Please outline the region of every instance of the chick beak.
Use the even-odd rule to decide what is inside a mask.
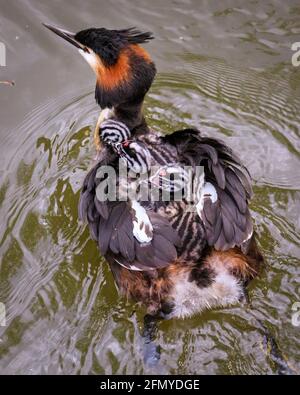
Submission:
[[[53,32],[67,41],[73,45],[77,48],[86,52],[88,52],[88,49],[83,45],[75,39],[75,34],[70,32],[56,27],[48,24],[43,23],[43,27],[44,26]]]
[[[113,143],[113,148],[116,153],[120,156],[124,156],[123,155],[122,143],[118,142],[120,143]]]
[[[0,81],[0,84],[6,84],[4,85],[14,86],[15,84],[15,82],[10,80],[6,80],[4,81]]]

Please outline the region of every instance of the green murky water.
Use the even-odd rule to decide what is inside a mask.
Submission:
[[[7,67],[0,67],[0,79],[15,79],[16,87],[0,85],[1,144],[0,149],[0,302],[6,306],[6,326],[0,327],[0,372],[14,374],[52,374],[153,373],[142,362],[140,330],[142,326],[143,310],[118,297],[111,275],[84,225],[78,221],[77,206],[81,184],[94,156],[92,133],[99,111],[93,100],[93,74],[72,49],[41,26],[41,22],[48,22],[74,31],[91,26],[120,27],[137,26],[141,29],[153,31],[157,39],[147,46],[160,72],[146,101],[145,109],[149,124],[155,129],[167,132],[191,125],[199,127],[205,135],[221,138],[239,154],[253,176],[255,194],[251,206],[260,244],[266,258],[266,269],[250,286],[251,310],[240,306],[212,311],[188,320],[174,320],[160,323],[156,341],[161,345],[161,373],[276,374],[276,367],[270,355],[264,351],[261,329],[256,323],[259,319],[272,335],[291,366],[300,371],[300,328],[292,324],[292,305],[300,300],[299,268],[300,108],[300,68],[292,65],[292,43],[300,40],[300,7],[298,1],[170,1],[74,1],[0,0],[0,40],[7,46]]]

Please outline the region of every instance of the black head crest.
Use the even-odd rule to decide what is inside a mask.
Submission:
[[[120,51],[131,44],[143,44],[154,38],[151,32],[142,32],[133,27],[128,29],[116,30],[110,30],[103,28],[90,28],[79,32],[75,35],[75,39],[83,45],[93,50],[101,59],[106,66],[112,66],[117,62]]]

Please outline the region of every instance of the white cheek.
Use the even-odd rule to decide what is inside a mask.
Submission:
[[[78,50],[78,51],[92,68],[95,72],[97,70],[98,62],[97,56],[93,51],[89,50],[91,52],[87,52],[81,49]]]

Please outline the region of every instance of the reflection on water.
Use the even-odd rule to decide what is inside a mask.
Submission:
[[[148,48],[163,71],[159,74],[147,99],[145,109],[149,123],[153,128],[168,133],[176,129],[193,125],[199,127],[203,134],[222,139],[238,153],[251,172],[255,183],[255,193],[251,206],[257,229],[258,238],[267,260],[266,270],[250,287],[251,308],[235,307],[211,311],[188,320],[171,320],[160,324],[157,339],[162,349],[160,373],[276,373],[275,364],[264,350],[261,329],[257,324],[257,318],[272,334],[292,367],[299,370],[299,329],[291,324],[292,304],[300,299],[299,270],[299,188],[300,67],[297,71],[290,64],[289,44],[300,31],[300,9],[292,3],[285,6],[275,2],[270,6],[259,6],[252,1],[247,8],[204,5],[200,7],[196,1],[154,3],[150,6],[143,2],[134,8],[132,2],[120,1],[125,13],[120,22],[111,3],[106,6],[108,18],[112,26],[134,25],[141,20],[141,27],[155,31],[158,38]],[[91,87],[91,74],[87,71],[74,86],[75,72],[79,72],[80,60],[68,53],[70,63],[63,58],[69,49],[48,38],[43,42],[40,36],[44,34],[38,24],[32,23],[20,3],[12,3],[11,8],[5,5],[2,17],[8,32],[12,33],[17,19],[24,13],[24,26],[15,28],[22,40],[27,28],[33,41],[25,44],[33,48],[37,62],[43,62],[45,47],[51,52],[45,70],[37,71],[44,81],[45,72],[58,77],[47,84],[47,91],[31,84],[30,91],[22,74],[29,59],[24,58],[24,69],[16,64],[10,69],[17,84],[14,88],[0,86],[1,105],[3,92],[14,99],[3,116],[4,124],[11,126],[2,131],[0,198],[0,252],[1,260],[0,283],[0,302],[5,302],[8,327],[0,327],[0,368],[2,373],[55,374],[143,373],[149,371],[142,363],[140,334],[143,312],[139,307],[118,297],[111,274],[83,224],[78,221],[77,206],[81,184],[93,158],[92,131],[98,115]],[[71,16],[78,20],[71,5],[64,5],[66,20],[59,17],[58,8],[45,0],[38,4],[27,0],[37,19],[46,21],[53,17],[52,22],[67,27],[72,27]],[[96,2],[90,1],[81,13],[86,25],[93,25]],[[31,111],[16,125],[17,113]],[[17,99],[17,93],[27,99],[23,104]],[[252,55],[260,53],[261,57],[254,63]],[[61,72],[51,69],[59,64]],[[19,45],[10,43],[11,51]],[[22,89],[7,93],[7,89]]]

